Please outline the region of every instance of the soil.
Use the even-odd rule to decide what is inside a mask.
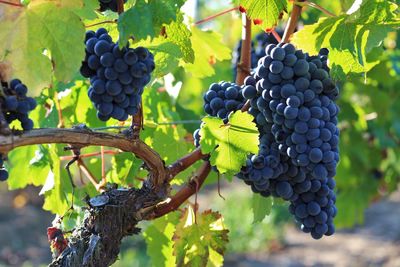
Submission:
[[[34,266],[39,266],[40,264],[49,263],[51,258],[51,252],[48,245],[46,229],[55,217],[48,212],[42,210],[43,200],[38,194],[40,190],[32,187],[22,190],[8,192],[3,185],[0,189],[0,266],[22,266],[24,262],[28,262]]]
[[[400,192],[396,192],[386,199],[372,205],[367,210],[365,216],[365,224],[351,230],[339,231],[333,236],[316,241],[312,239],[308,236],[291,227],[287,229],[285,244],[283,248],[278,251],[267,253],[263,253],[239,255],[231,255],[226,258],[225,266],[234,267],[268,267],[272,266],[287,267],[301,267],[305,266],[326,267],[400,267]]]

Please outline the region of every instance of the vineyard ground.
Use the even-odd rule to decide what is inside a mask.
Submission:
[[[228,255],[225,266],[236,267],[295,267],[308,266],[323,267],[327,266],[344,267],[400,267],[400,191],[397,191],[384,201],[372,205],[366,212],[366,224],[352,230],[340,231],[333,237],[317,241],[313,240],[307,235],[301,233],[291,226],[287,226],[284,246],[277,251]],[[38,190],[33,188],[18,192],[7,192],[3,185],[0,189],[0,266],[20,266],[26,261],[35,266],[49,262],[51,256],[48,247],[45,230],[53,218],[50,214],[41,210],[41,198],[37,196]],[[27,204],[22,208],[18,209],[14,207],[27,199]],[[230,185],[235,187],[242,185]],[[228,188],[222,190],[228,192]]]
[[[317,241],[302,233],[293,227],[288,227],[286,231],[284,247],[280,250],[269,253],[263,253],[239,255],[231,255],[226,258],[226,266],[239,267],[301,267],[305,266],[324,267],[400,267],[400,191],[397,191],[388,198],[381,202],[376,203],[366,210],[365,224],[351,230],[339,231],[332,237],[322,239]]]

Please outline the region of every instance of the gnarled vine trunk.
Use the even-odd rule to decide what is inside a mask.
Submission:
[[[130,235],[139,233],[140,229],[137,226],[138,222],[150,216],[150,212],[145,209],[153,207],[163,199],[145,186],[140,189],[112,189],[100,195],[93,198],[88,201],[89,207],[85,214],[85,218],[83,224],[73,232],[69,240],[69,246],[48,266],[57,267],[73,267],[81,266],[104,267],[109,266],[116,261],[120,250],[120,244],[123,238]]]

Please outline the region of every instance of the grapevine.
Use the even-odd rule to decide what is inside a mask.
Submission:
[[[280,204],[310,240],[334,235],[336,228],[362,223],[366,202],[396,190],[399,180],[397,147],[399,136],[396,122],[397,94],[391,89],[397,85],[396,31],[398,27],[397,5],[392,1],[366,0],[358,6],[347,7],[345,3],[327,6],[305,1],[241,1],[204,19],[189,18],[184,1],[101,0],[95,1],[0,1],[1,26],[0,47],[0,181],[7,183],[10,189],[22,188],[30,184],[43,186],[44,208],[56,214],[56,218],[47,229],[47,237],[53,254],[50,266],[112,266],[120,257],[121,242],[127,236],[140,234],[141,221],[147,221],[143,236],[154,265],[160,265],[160,258],[178,266],[222,266],[228,242],[228,228],[223,219],[223,214],[208,207],[197,197],[204,183],[218,183],[218,193],[221,197],[220,179],[226,178],[247,187],[255,224],[261,221]],[[381,176],[367,185],[361,176]],[[365,193],[366,197],[348,193],[356,190]],[[214,30],[232,28],[222,35]],[[241,28],[241,40],[235,34]],[[252,32],[260,33],[252,39]],[[205,11],[209,6],[199,5]]]

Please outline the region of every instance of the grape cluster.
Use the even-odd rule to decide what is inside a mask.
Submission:
[[[335,205],[336,197],[334,192],[336,168],[339,158],[338,144],[339,140],[339,130],[337,124],[338,107],[335,103],[339,92],[335,84],[329,76],[329,69],[327,65],[327,50],[323,48],[318,56],[310,56],[295,48],[290,44],[280,44],[266,46],[266,56],[260,59],[254,75],[246,78],[242,93],[246,99],[250,100],[251,106],[248,112],[254,116],[260,132],[260,150],[258,155],[252,155],[247,161],[246,165],[237,176],[251,186],[252,190],[265,196],[273,195],[290,201],[290,212],[294,214],[297,221],[302,224],[302,230],[311,234],[313,238],[318,239],[325,235],[332,235],[334,231],[333,219],[336,215],[336,209]]]
[[[255,42],[253,40],[251,43],[251,69],[253,69],[257,67],[257,63],[259,59],[265,56],[265,47],[270,44],[276,44],[278,43],[274,36],[270,33],[267,33],[263,32],[256,35]],[[237,66],[240,61],[241,57],[242,40],[240,40],[237,45],[233,51],[232,62],[232,68],[234,76],[234,80],[236,80]],[[283,34],[283,31],[279,30],[278,29],[278,34],[281,35]]]
[[[26,95],[28,91],[26,85],[22,83],[19,79],[12,79],[9,84],[5,83],[2,83],[2,92],[0,92],[0,99],[1,109],[8,124],[12,123],[15,120],[19,120],[23,129],[27,131],[32,130],[34,125],[33,121],[29,118],[28,113],[37,107],[37,103],[35,99]]]
[[[206,113],[211,116],[215,116],[224,120],[228,119],[229,112],[238,110],[242,108],[244,104],[244,99],[241,92],[241,87],[233,83],[223,81],[218,83],[212,83],[209,88],[209,89],[204,95],[204,101],[205,103],[203,107]]]
[[[108,10],[112,10],[110,11],[117,12],[118,10],[118,0],[99,0],[100,4],[100,11],[102,12]],[[123,3],[126,3],[127,1],[128,0],[123,0]]]
[[[0,156],[0,181],[6,181],[8,179],[9,175],[7,171],[4,167],[3,165],[4,163],[3,155],[1,153]]]
[[[218,83],[212,83],[209,88],[206,92],[203,97],[204,101],[204,110],[208,115],[220,118],[226,123],[230,112],[239,110],[244,106],[245,100],[243,96],[241,91],[241,87],[233,83],[222,81]],[[199,133],[200,129],[197,129],[193,135],[195,147],[199,147],[200,137]]]
[[[143,47],[131,48],[125,47],[120,50],[118,43],[114,43],[111,37],[104,28],[99,28],[96,32],[92,31],[86,32],[85,45],[86,43],[86,56],[83,62],[80,70],[82,75],[90,79],[91,86],[88,91],[89,97],[98,111],[97,115],[100,120],[105,121],[109,120],[111,117],[121,121],[126,120],[129,115],[135,115],[138,111],[144,87],[151,79],[151,73],[155,67],[153,54]]]

